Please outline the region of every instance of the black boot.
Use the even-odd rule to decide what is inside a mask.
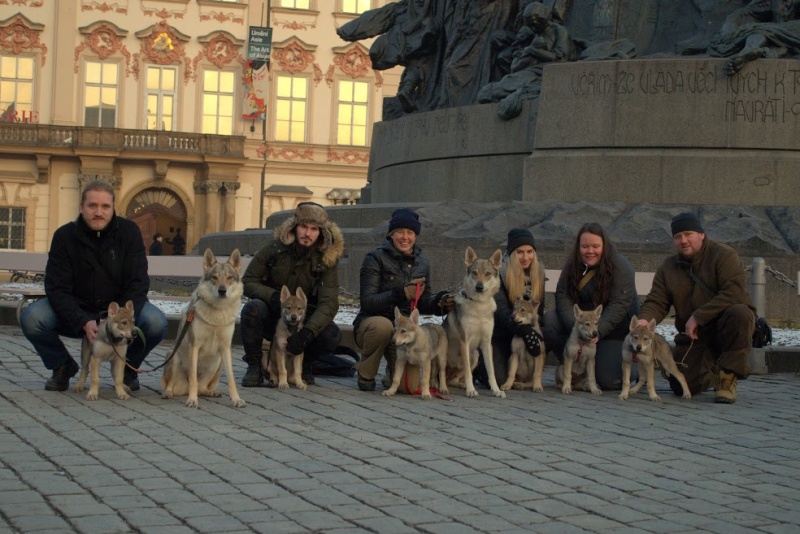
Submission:
[[[132,391],[140,391],[140,384],[138,378],[138,373],[127,367],[126,367],[124,372],[123,383]]]
[[[248,367],[241,384],[244,387],[258,387],[262,385],[264,379],[261,367],[260,357],[249,357],[245,356],[244,360],[248,363]]]
[[[45,390],[52,391],[64,391],[68,389],[70,377],[71,378],[76,375],[79,370],[78,364],[70,357],[67,363],[53,370],[51,378],[46,381]]]

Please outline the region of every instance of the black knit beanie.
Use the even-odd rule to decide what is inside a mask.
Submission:
[[[671,230],[673,236],[681,232],[692,231],[700,233],[704,233],[702,225],[698,217],[692,213],[685,212],[677,215],[671,220]]]
[[[418,236],[421,232],[421,226],[418,215],[413,210],[406,208],[399,208],[393,212],[389,225],[388,235],[390,234],[396,229],[401,228],[410,229]]]
[[[534,237],[529,230],[521,228],[512,228],[508,233],[506,252],[509,255],[517,248],[524,245],[529,245],[536,249]]]

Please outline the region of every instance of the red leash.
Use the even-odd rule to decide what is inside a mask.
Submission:
[[[409,382],[408,373],[404,373],[404,380],[405,390],[410,392],[409,395],[421,395],[423,389],[420,387],[415,391],[411,392],[411,390]],[[437,388],[430,388],[431,394],[436,398],[449,401],[453,400],[452,398],[442,395]]]
[[[411,301],[410,306],[410,311],[413,311],[417,306],[422,290],[422,284],[417,282],[416,286],[414,299]]]

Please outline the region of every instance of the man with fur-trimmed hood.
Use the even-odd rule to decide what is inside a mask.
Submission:
[[[256,253],[243,276],[244,294],[250,299],[243,308],[241,314],[241,335],[248,369],[242,381],[242,387],[255,387],[263,384],[264,376],[261,364],[263,338],[272,340],[281,310],[280,295],[282,286],[286,285],[292,294],[300,286],[308,297],[308,310],[303,328],[288,338],[287,351],[292,354],[304,353],[302,378],[308,384],[315,384],[310,370],[312,362],[322,354],[334,351],[341,341],[341,333],[333,320],[338,311],[339,282],[337,265],[344,252],[344,239],[340,228],[328,218],[328,214],[320,204],[304,201],[298,205],[293,215],[275,229],[272,241]]]

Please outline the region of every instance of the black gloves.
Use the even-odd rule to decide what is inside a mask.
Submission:
[[[313,341],[314,337],[313,332],[309,329],[304,327],[300,330],[288,338],[286,350],[291,354],[296,355],[304,353],[309,344]]]
[[[521,325],[517,327],[515,334],[523,339],[527,351],[530,355],[535,357],[541,354],[541,348],[540,344],[541,336],[534,329],[532,325]]]
[[[281,310],[280,291],[276,290],[271,297],[267,304],[268,309],[271,315],[279,315]]]
[[[453,296],[446,291],[440,291],[435,298],[435,305],[442,310],[442,313],[445,314],[451,312],[455,307],[455,301]]]

